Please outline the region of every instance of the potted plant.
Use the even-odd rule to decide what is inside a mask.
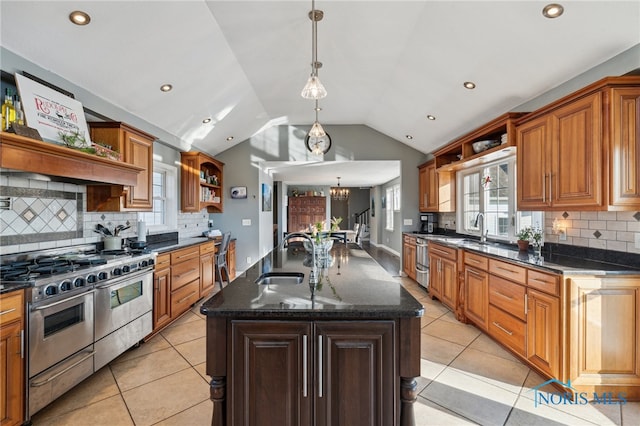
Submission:
[[[530,239],[532,238],[532,228],[529,226],[523,228],[516,233],[518,247],[520,251],[527,251],[529,246]]]

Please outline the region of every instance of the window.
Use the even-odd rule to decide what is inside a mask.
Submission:
[[[480,235],[480,221],[477,216],[481,213],[484,215],[485,229],[489,238],[507,241],[514,241],[516,232],[524,226],[542,226],[544,218],[542,212],[516,212],[516,188],[515,157],[458,172],[457,176],[459,188],[461,188],[458,205],[463,207],[458,210],[457,231],[465,234]]]
[[[400,186],[401,185],[397,184],[393,186],[393,210],[396,211],[400,211],[401,207]]]
[[[393,195],[393,187],[387,187],[385,191],[385,199],[386,203],[384,204],[385,212],[385,217],[386,221],[385,225],[385,229],[392,231],[393,229],[393,204],[394,200]]]
[[[177,228],[177,170],[175,167],[159,162],[154,162],[153,183],[153,210],[150,212],[144,212],[138,213],[138,219],[144,221],[150,231],[172,230]]]

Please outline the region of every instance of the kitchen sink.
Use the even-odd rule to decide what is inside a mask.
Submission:
[[[294,272],[271,272],[260,275],[256,280],[255,283],[259,285],[296,285],[301,284],[304,280],[304,273]]]

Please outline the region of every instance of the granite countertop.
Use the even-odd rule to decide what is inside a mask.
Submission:
[[[191,237],[187,238],[179,239],[177,243],[169,243],[169,245],[158,245],[150,244],[149,249],[159,254],[191,246],[203,243],[210,240],[206,237]],[[217,241],[216,244],[220,244]]]
[[[8,284],[4,283],[0,284],[0,294],[3,294],[23,289],[28,288],[31,286],[31,282],[21,282],[19,283],[12,283]]]
[[[274,249],[226,287],[203,304],[200,312],[209,316],[227,316],[249,318],[270,318],[385,319],[422,316],[424,310],[421,304],[362,249],[336,242],[327,261],[322,261],[325,267],[319,270],[323,277],[312,299],[309,284],[311,256],[299,245],[290,244],[286,250]],[[304,280],[301,284],[259,285],[254,282],[260,275],[269,272],[304,272]]]
[[[638,268],[558,254],[546,253],[539,257],[530,252],[521,252],[513,245],[491,242],[483,244],[471,238],[452,237],[440,235],[408,233],[414,236],[423,238],[453,247],[460,248],[500,259],[508,260],[529,267],[534,267],[551,272],[567,275],[640,275],[640,268]]]

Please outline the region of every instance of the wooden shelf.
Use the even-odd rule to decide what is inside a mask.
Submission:
[[[209,213],[219,213],[223,212],[224,195],[223,194],[223,163],[201,152],[181,152],[181,159],[182,166],[181,171],[181,211],[186,212],[198,212],[203,209],[206,208]],[[220,202],[204,201],[202,195],[204,189],[215,192],[215,197],[220,197]],[[211,184],[199,178],[202,171],[208,176],[216,176],[218,184]]]
[[[37,173],[45,175],[64,177],[81,181],[105,183],[121,185],[135,185],[139,174],[144,168],[75,150],[61,145],[36,140],[11,133],[0,132],[0,168]]]

